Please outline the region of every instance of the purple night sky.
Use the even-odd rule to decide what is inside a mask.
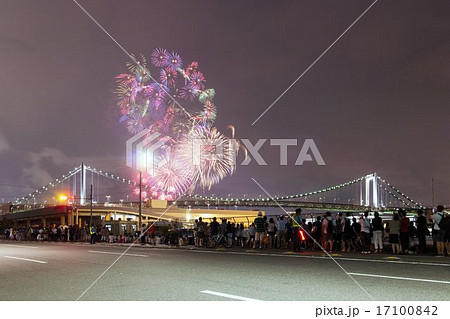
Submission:
[[[260,151],[268,165],[258,167],[254,160],[247,166],[237,166],[237,172],[204,194],[257,195],[263,193],[251,179],[255,177],[271,194],[295,194],[338,184],[375,171],[412,198],[426,205],[431,205],[431,178],[435,179],[436,201],[448,205],[450,185],[449,109],[450,101],[450,2],[413,0],[379,1],[281,99],[253,126],[255,120],[373,1],[369,0],[235,1],[212,0],[94,1],[80,0],[80,4],[131,53],[150,55],[155,48],[161,47],[178,52],[187,62],[198,61],[207,78],[207,85],[217,90],[215,101],[218,107],[217,127],[225,133],[229,124],[235,125],[237,137],[252,140],[278,138],[314,139],[327,165],[319,166],[312,162],[294,166],[301,146],[289,147],[288,166],[279,166],[279,149],[266,143]],[[118,122],[120,115],[113,92],[115,83],[114,76],[125,71],[126,54],[73,2],[53,0],[2,0],[0,15],[0,199],[10,200],[11,196],[28,194],[29,189],[22,186],[40,187],[84,161],[100,169],[131,177],[131,169],[125,167],[125,142],[130,136],[124,125]]]

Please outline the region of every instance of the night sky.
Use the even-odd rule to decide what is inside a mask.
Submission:
[[[254,161],[248,166],[238,166],[235,174],[204,194],[258,195],[262,193],[252,177],[273,194],[294,194],[334,185],[375,171],[412,198],[426,205],[431,205],[431,178],[435,178],[436,202],[448,204],[450,185],[449,109],[450,99],[450,1],[379,0],[323,57],[316,65],[253,126],[255,119],[374,1],[368,0],[317,1],[215,1],[167,1],[95,1],[79,0],[81,4],[131,53],[150,55],[155,48],[161,47],[178,52],[186,62],[198,61],[207,79],[207,86],[215,89],[218,109],[217,128],[225,133],[229,124],[235,125],[237,137],[252,140],[278,138],[314,139],[326,163],[323,167],[310,162],[300,166],[293,165],[301,147],[290,147],[288,166],[279,166],[279,148],[266,143],[260,151],[268,165],[258,167]],[[71,0],[0,0],[0,196],[8,201],[11,196],[28,194],[27,186],[37,188],[65,173],[83,160],[97,168],[131,176],[131,169],[125,168],[125,142],[130,136],[120,118],[114,95],[115,75],[125,72],[126,54]]]

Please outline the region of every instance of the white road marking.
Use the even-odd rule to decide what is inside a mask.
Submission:
[[[17,257],[7,256],[3,256],[6,258],[20,260],[32,262],[44,264],[47,264],[47,262],[43,261],[30,259]]]
[[[111,252],[101,251],[88,251],[91,253],[107,254],[116,255],[121,255],[123,254],[122,253]],[[132,254],[124,254],[122,255],[127,256],[142,257],[148,257],[148,255]]]
[[[427,279],[414,278],[406,277],[391,276],[379,275],[372,274],[354,273],[349,273],[350,275],[361,276],[369,277],[382,278],[390,279],[403,280],[413,281],[428,282],[435,283],[450,284],[450,281],[433,280]]]
[[[201,293],[203,293],[218,296],[232,299],[244,301],[261,301],[261,300],[250,298],[234,295],[218,292],[208,290],[201,291]]]
[[[0,244],[0,246],[10,246],[14,247],[27,248],[36,249],[40,247],[32,246],[19,245],[13,244]]]

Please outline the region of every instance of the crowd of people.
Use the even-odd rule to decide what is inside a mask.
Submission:
[[[443,206],[438,206],[435,213],[426,216],[420,208],[414,221],[409,219],[405,210],[401,209],[395,212],[390,220],[382,219],[378,212],[372,213],[366,212],[354,216],[350,213],[339,213],[332,215],[330,211],[306,220],[301,214],[300,208],[293,214],[269,217],[263,216],[261,211],[251,224],[247,226],[223,218],[220,222],[214,217],[209,223],[200,218],[194,222],[193,237],[193,245],[200,247],[243,247],[257,249],[283,249],[301,253],[305,250],[325,250],[329,252],[359,252],[363,254],[389,252],[396,254],[425,254],[434,251],[438,257],[450,253],[450,215],[445,214]],[[138,231],[114,235],[108,228],[92,225],[90,226],[57,226],[13,229],[8,227],[4,233],[4,237],[11,240],[62,241],[73,242],[77,241],[94,243],[98,242],[113,243],[130,243],[138,241],[142,244],[154,245],[158,243],[180,245],[189,244],[189,233],[176,230],[156,233],[154,224],[145,225]],[[433,240],[433,250],[429,249],[426,241],[430,235]]]
[[[352,213],[339,213],[332,215],[330,211],[309,221],[301,216],[301,209],[297,209],[294,215],[270,217],[263,216],[261,211],[256,219],[246,228],[243,223],[236,223],[222,219],[220,224],[215,217],[209,224],[200,218],[194,222],[195,245],[210,247],[222,244],[228,247],[239,246],[256,249],[272,248],[277,249],[287,249],[296,252],[301,252],[305,250],[325,250],[329,252],[360,252],[364,254],[387,252],[395,254],[427,254],[427,237],[432,236],[434,250],[439,257],[450,253],[450,215],[444,214],[442,206],[438,206],[436,213],[426,216],[420,208],[414,221],[408,219],[406,210],[400,209],[394,213],[391,220],[383,220],[377,211],[371,215],[368,211],[353,217]],[[222,241],[216,239],[222,237]]]
[[[36,228],[31,227],[27,228],[21,228],[15,229],[11,228],[7,228],[4,233],[5,235],[5,239],[23,241],[43,241],[66,242],[89,242],[93,244],[97,242],[114,243],[130,243],[134,241],[137,235],[133,233],[124,233],[124,235],[114,235],[105,227],[97,227],[93,224],[90,226],[86,225],[82,227],[76,226],[64,226],[62,225],[58,226],[53,224],[48,227],[41,226]]]

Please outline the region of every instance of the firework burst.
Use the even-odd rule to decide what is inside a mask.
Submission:
[[[204,83],[206,81],[205,77],[203,73],[198,71],[194,71],[190,77],[190,86],[195,89],[199,90],[203,90],[205,88]]]
[[[153,176],[152,175],[153,182],[156,188],[166,194],[175,193],[185,193],[188,189],[191,184],[189,171],[184,167],[180,161],[176,160],[176,155],[169,151],[166,155],[159,160],[158,165]]]
[[[177,156],[184,167],[189,168],[190,174],[190,179],[193,183],[198,184],[204,189],[210,189],[213,185],[218,183],[225,177],[234,173],[235,169],[235,158],[233,144],[231,140],[219,132],[214,128],[210,129],[204,128],[195,128],[184,138],[177,144],[176,152]]]
[[[209,189],[226,177],[234,173],[235,169],[234,160],[234,152],[240,145],[233,137],[229,138],[222,134],[213,126],[217,116],[217,108],[213,101],[215,94],[214,88],[205,88],[206,78],[204,73],[200,71],[198,62],[191,62],[184,70],[182,58],[178,53],[161,48],[157,48],[152,53],[150,58],[151,66],[155,67],[159,82],[150,77],[150,71],[147,67],[147,60],[144,55],[133,56],[137,63],[133,61],[125,63],[129,72],[120,74],[115,77],[116,83],[115,93],[118,99],[117,103],[121,116],[119,122],[125,122],[130,133],[134,135],[147,128],[152,133],[158,132],[162,136],[170,138],[170,149],[164,149],[157,169],[154,176],[149,176],[145,183],[149,191],[148,195],[153,198],[166,199],[175,198],[187,191],[193,191],[198,188]]]
[[[174,70],[176,70],[180,68],[182,68],[182,60],[179,54],[178,54],[173,51],[171,52],[173,53],[168,54],[167,63],[168,66]]]
[[[154,66],[159,67],[166,67],[168,64],[169,54],[167,50],[162,48],[158,48],[154,50],[151,56],[151,61]]]

